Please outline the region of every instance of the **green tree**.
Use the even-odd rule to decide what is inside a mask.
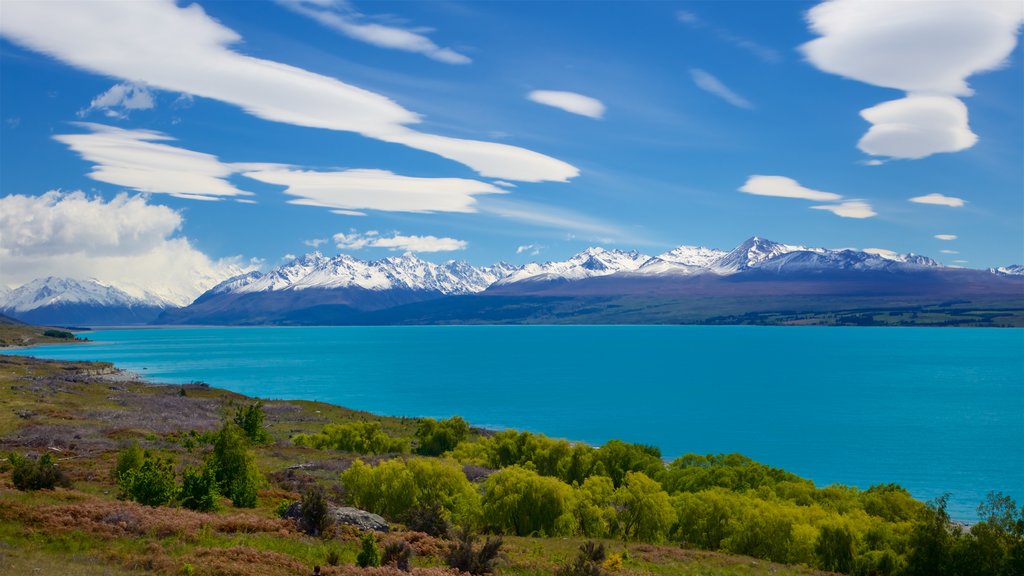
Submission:
[[[172,459],[147,454],[138,468],[130,469],[119,478],[118,482],[123,496],[128,499],[150,506],[157,506],[169,504],[173,502],[177,494],[176,476]]]
[[[480,502],[478,493],[466,477],[460,465],[451,460],[438,460],[422,458],[413,458],[407,461],[396,459],[383,462],[374,468],[357,459],[341,476],[349,500],[353,505],[382,515],[391,519],[404,518],[415,510],[431,509],[436,508],[442,511],[447,521],[467,525],[475,524],[479,515]]]
[[[183,471],[181,488],[179,497],[182,506],[189,509],[205,512],[213,511],[218,508],[218,498],[219,494],[216,476],[214,470],[208,465],[197,467],[186,466]]]
[[[379,567],[381,564],[381,552],[378,546],[376,538],[372,531],[368,531],[362,536],[360,552],[357,555],[356,562],[359,567]]]
[[[655,447],[639,444],[631,444],[616,440],[612,440],[597,450],[596,459],[601,467],[596,471],[611,478],[616,488],[622,485],[628,472],[642,472],[652,478],[656,477],[664,471],[660,450]]]
[[[950,562],[952,544],[959,535],[959,529],[952,526],[946,510],[948,495],[943,495],[928,503],[928,507],[922,514],[911,535],[910,548],[904,573],[907,576],[944,576],[950,573],[948,569]]]
[[[576,501],[574,511],[578,532],[586,537],[601,538],[615,536],[619,530],[618,516],[615,506],[615,490],[610,478],[602,476],[591,476],[586,479],[576,492]]]
[[[519,466],[511,466],[493,474],[484,482],[483,511],[485,525],[502,532],[521,536],[532,535],[566,535],[574,533],[573,503],[574,496],[572,488],[555,478],[545,477]]]
[[[465,439],[469,431],[469,424],[458,415],[448,419],[439,421],[429,418],[420,420],[415,434],[418,444],[415,453],[428,456],[437,456],[454,449]]]
[[[236,410],[233,420],[249,441],[255,444],[262,444],[269,441],[269,436],[264,427],[265,413],[263,402],[258,400],[258,401],[247,406],[239,406]]]
[[[361,454],[375,454],[407,452],[409,448],[408,441],[400,438],[393,438],[381,430],[379,422],[353,422],[344,424],[327,424],[320,433],[310,435],[304,434],[297,434],[292,441],[299,446],[306,446],[321,449],[332,449]]]
[[[226,423],[215,437],[213,449],[208,458],[207,465],[213,469],[219,492],[231,499],[234,506],[251,508],[256,506],[258,488],[265,482],[240,428],[231,423]]]
[[[621,509],[620,513],[623,537],[648,542],[659,542],[664,540],[675,520],[676,516],[670,497],[661,487],[661,485],[642,472],[627,472],[622,485],[615,493],[615,501]]]
[[[818,559],[818,566],[823,569],[836,572],[849,573],[854,566],[854,559],[856,554],[855,545],[855,537],[846,523],[833,520],[819,525],[819,536],[815,551]]]

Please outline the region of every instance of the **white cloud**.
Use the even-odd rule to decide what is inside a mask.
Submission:
[[[948,254],[952,255],[959,254],[959,251],[953,250],[944,249],[939,251],[944,254]]]
[[[137,110],[152,109],[154,105],[153,95],[145,85],[127,82],[116,84],[103,93],[95,97],[87,108],[82,110],[77,114],[81,117],[95,110],[103,110],[108,117],[119,118],[125,118],[130,110]]]
[[[740,36],[725,28],[711,24],[693,12],[680,9],[676,14],[679,21],[695,29],[709,29],[719,40],[748,51],[759,59],[769,63],[776,63],[780,61],[781,57],[777,50],[763,46],[747,38]]]
[[[831,201],[840,200],[842,196],[834,193],[815,190],[803,187],[796,181],[788,177],[776,176],[752,175],[738,191],[756,195],[801,199],[815,201]]]
[[[904,98],[886,102],[861,111],[861,116],[873,125],[858,143],[858,147],[868,154],[908,159],[919,159],[938,153],[959,151],[972,147],[979,138],[969,128],[967,108],[960,100],[950,96],[912,94]]]
[[[463,164],[485,177],[524,181],[566,181],[578,175],[578,169],[568,163],[523,148],[491,142],[460,139],[418,132],[407,126],[422,121],[419,116],[386,97],[333,78],[274,61],[249,56],[228,47],[243,40],[240,35],[206,15],[198,3],[179,8],[172,0],[137,2],[13,2],[4,4],[4,21],[0,34],[27,48],[42,52],[80,69],[165,90],[218,100],[238,107],[258,118],[300,126],[354,132],[367,137],[430,152]]]
[[[500,199],[489,197],[480,202],[479,212],[491,214],[505,218],[560,231],[571,231],[569,237],[574,238],[578,236],[592,240],[611,239],[604,243],[621,242],[629,242],[635,244],[652,244],[649,240],[637,237],[637,235],[615,224],[567,209],[527,201]]]
[[[530,244],[526,245],[521,245],[517,247],[516,252],[517,255],[526,253],[532,256],[535,256],[540,254],[543,247],[539,245],[535,244]]]
[[[596,119],[602,119],[606,109],[604,104],[600,100],[577,93],[565,91],[535,90],[527,94],[527,99],[537,103],[557,108],[567,112]]]
[[[950,241],[958,239],[958,235],[948,234],[935,234],[934,238],[945,241]]]
[[[851,218],[860,219],[872,217],[877,215],[870,204],[861,200],[849,200],[836,204],[811,206],[812,209],[823,210],[831,212],[836,215],[845,218]]]
[[[51,191],[39,196],[10,195],[0,199],[0,263],[4,283],[19,285],[39,277],[56,276],[97,279],[114,285],[136,296],[154,294],[178,305],[188,304],[201,293],[224,279],[254,267],[238,258],[213,260],[194,247],[187,238],[174,236],[182,224],[181,214],[165,206],[149,204],[144,197],[121,194],[109,201],[87,197],[84,193]]]
[[[866,166],[880,166],[885,164],[885,161],[878,159],[867,159],[860,163]]]
[[[700,88],[716,96],[737,107],[747,109],[752,109],[753,107],[749,101],[735,93],[721,82],[718,78],[703,70],[694,68],[690,70],[691,76],[696,85]]]
[[[896,158],[921,158],[938,152],[954,152],[972,146],[978,138],[968,128],[966,107],[954,97],[973,94],[966,79],[974,74],[1000,68],[1016,46],[1018,29],[1024,20],[1024,4],[1013,1],[989,0],[942,0],[871,2],[859,0],[829,0],[814,7],[807,14],[809,27],[820,36],[801,47],[809,62],[821,70],[877,86],[899,89],[908,92],[908,97],[864,110],[861,114],[874,125],[860,143],[861,149],[871,154]]]
[[[405,235],[395,232],[387,236],[373,230],[362,233],[351,229],[348,234],[340,233],[334,235],[333,240],[338,249],[359,250],[365,248],[384,248],[394,251],[423,252],[438,252],[462,250],[469,244],[465,241],[447,237]]]
[[[296,0],[279,0],[279,3],[328,27],[353,39],[386,49],[393,49],[422,54],[432,59],[449,64],[467,64],[471,62],[470,58],[449,48],[440,47],[428,37],[418,31],[410,30],[400,27],[365,21],[366,17],[353,9],[344,1],[327,2]]]
[[[946,196],[938,193],[932,193],[926,195],[910,198],[908,201],[916,203],[947,206],[950,207],[963,207],[967,201],[957,197]]]
[[[863,252],[876,255],[889,260],[895,260],[900,256],[898,252],[892,250],[880,248],[865,248]]]
[[[317,238],[315,239],[306,240],[302,243],[305,245],[311,247],[315,249],[322,245],[327,243],[329,240],[321,238]]]
[[[225,179],[237,170],[212,155],[160,143],[174,139],[159,132],[144,130],[128,130],[92,123],[75,123],[93,133],[56,135],[54,139],[63,143],[95,165],[89,175],[92,179],[149,193],[166,193],[177,197],[201,200],[214,200],[220,197],[252,195],[250,193],[236,188]]]
[[[266,183],[286,186],[285,193],[298,198],[290,203],[330,208],[338,213],[351,215],[353,210],[371,210],[414,212],[476,212],[476,194],[500,194],[504,191],[488,183],[471,179],[451,178],[423,178],[398,175],[385,170],[355,169],[333,172],[322,172],[283,168],[245,172],[244,176]]]
[[[492,183],[497,186],[500,186],[506,188],[515,188],[518,186],[515,184],[507,181],[501,180],[494,180]]]

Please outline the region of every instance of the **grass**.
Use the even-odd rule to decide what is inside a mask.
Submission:
[[[327,404],[302,401],[265,401],[266,422],[272,441],[256,449],[259,466],[269,479],[254,510],[237,510],[224,500],[218,513],[199,513],[172,507],[151,508],[116,499],[117,489],[110,475],[118,451],[129,442],[175,457],[178,467],[201,461],[200,449],[186,450],[183,440],[193,432],[215,431],[237,406],[254,400],[234,393],[200,385],[159,386],[108,378],[114,369],[109,364],[45,361],[17,356],[0,356],[0,452],[53,453],[74,482],[75,489],[29,492],[13,490],[9,472],[0,473],[0,573],[110,575],[145,573],[179,575],[190,566],[196,575],[307,575],[314,564],[324,566],[324,574],[401,574],[385,568],[361,571],[354,566],[360,535],[352,530],[339,530],[326,540],[302,534],[291,522],[278,518],[274,510],[282,500],[296,501],[303,486],[320,482],[332,496],[340,494],[339,473],[356,457],[352,454],[294,447],[288,439],[295,434],[316,432],[329,422],[376,421],[390,434],[412,436],[416,419],[382,417]],[[606,541],[609,552],[629,552],[617,576],[664,575],[807,575],[821,572],[725,554],[684,550],[676,546],[655,546]],[[507,538],[501,576],[549,575],[576,552],[583,540],[571,538]],[[450,574],[442,565],[447,542],[397,527],[382,540],[405,539],[415,549],[414,573],[426,576]],[[336,549],[340,566],[327,566],[328,552]]]

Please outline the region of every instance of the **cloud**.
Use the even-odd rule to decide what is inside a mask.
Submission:
[[[896,260],[900,256],[898,252],[892,250],[880,248],[867,248],[862,251],[866,253],[877,255],[885,259],[892,260]]]
[[[163,133],[147,130],[129,130],[92,123],[73,123],[78,126],[91,130],[90,134],[69,134],[53,136],[55,140],[62,142],[94,165],[89,177],[95,180],[148,193],[166,193],[176,197],[201,200],[215,200],[220,197],[245,196],[252,193],[238,189],[225,179],[237,170],[212,155],[160,143],[175,140]]]
[[[692,78],[698,87],[716,96],[737,107],[747,109],[752,109],[753,107],[749,101],[735,93],[714,76],[700,69],[695,68],[690,70]]]
[[[539,255],[543,247],[539,245],[535,244],[529,244],[527,245],[521,245],[516,248],[516,254],[522,254],[527,253],[532,256]]]
[[[958,235],[948,234],[935,234],[934,238],[945,241],[950,241],[958,239]]]
[[[870,159],[862,161],[861,160],[861,164],[867,166],[880,166],[885,164],[885,161],[878,159]]]
[[[823,210],[831,212],[836,215],[845,218],[849,218],[860,219],[872,217],[877,215],[870,204],[861,200],[844,201],[838,204],[812,206],[811,209]]]
[[[494,180],[492,183],[497,186],[500,186],[506,188],[516,188],[517,186],[516,184],[502,180]]]
[[[966,201],[960,198],[948,196],[936,193],[933,193],[925,195],[911,198],[908,201],[915,203],[937,205],[952,207],[962,207],[965,205]]]
[[[956,152],[972,147],[979,138],[969,127],[967,107],[959,100],[950,96],[922,95],[911,95],[905,98],[886,102],[861,111],[861,116],[873,125],[858,143],[858,147],[868,154],[908,159],[919,159],[941,152]]]
[[[470,58],[449,48],[442,48],[420,32],[374,22],[365,22],[367,17],[354,10],[344,1],[327,2],[296,0],[277,0],[284,6],[350,38],[373,45],[378,47],[422,54],[437,61],[452,64],[467,64],[471,62]]]
[[[413,212],[476,212],[476,195],[505,193],[502,189],[481,181],[457,178],[423,178],[398,175],[385,170],[355,169],[333,172],[319,172],[282,167],[278,168],[245,172],[244,176],[266,183],[286,186],[285,193],[298,198],[290,203],[330,208],[339,213],[350,214],[357,210],[371,210]]]
[[[860,143],[861,150],[873,155],[914,159],[941,152],[955,152],[972,146],[978,140],[968,127],[966,107],[955,98],[973,94],[966,79],[974,74],[1000,68],[1016,46],[1018,29],[1024,20],[1024,7],[1021,3],[996,0],[946,0],[907,2],[864,2],[860,0],[829,0],[814,7],[807,14],[808,25],[819,37],[800,47],[808,61],[821,70],[876,86],[899,89],[908,93],[907,97],[864,110],[861,115],[874,125]]]
[[[329,241],[326,239],[319,238],[315,239],[306,240],[302,243],[305,245],[311,247],[315,249],[322,245],[327,243]]]
[[[102,110],[108,117],[117,118],[126,118],[129,111],[151,109],[155,106],[152,93],[145,85],[126,82],[116,84],[103,93],[97,96],[91,101],[90,106],[78,112],[78,116],[82,117],[93,111]]]
[[[535,90],[527,94],[527,99],[537,103],[557,108],[567,112],[596,119],[602,119],[606,109],[605,105],[600,100],[577,93],[565,91]]]
[[[4,5],[4,22],[0,34],[25,47],[46,54],[83,70],[157,88],[213,99],[237,106],[257,118],[299,126],[353,132],[364,136],[429,152],[468,166],[484,177],[533,182],[546,181],[568,181],[580,172],[568,163],[527,149],[499,143],[454,138],[420,132],[408,127],[421,121],[421,117],[384,96],[326,76],[278,62],[249,56],[228,47],[241,42],[242,36],[209,17],[197,3],[180,8],[171,0],[138,2],[16,2]]]
[[[164,206],[149,204],[145,197],[121,194],[108,201],[101,198],[91,198],[82,192],[50,191],[39,196],[10,195],[0,198],[0,228],[5,232],[0,238],[0,266],[5,284],[19,285],[39,277],[60,276],[97,279],[114,285],[136,296],[143,297],[147,293],[156,295],[178,305],[186,305],[204,291],[224,279],[255,267],[239,258],[212,259],[193,247],[187,238],[175,236],[183,222],[181,213]]]
[[[491,214],[504,218],[552,229],[573,232],[568,235],[575,239],[578,235],[592,240],[609,239],[606,243],[629,241],[635,244],[653,244],[649,240],[641,238],[617,225],[609,222],[582,214],[572,210],[532,202],[517,200],[499,199],[495,197],[488,197],[480,202],[479,212]]]
[[[708,29],[720,40],[749,52],[764,62],[775,63],[781,61],[781,56],[777,50],[763,46],[749,39],[736,34],[725,28],[711,24],[693,12],[680,9],[676,14],[679,21],[695,29]]]
[[[796,181],[790,178],[781,176],[774,176],[752,175],[738,191],[756,195],[801,199],[815,201],[829,201],[840,200],[842,196],[834,193],[815,190],[803,187]]]
[[[939,251],[944,254],[950,254],[952,255],[959,254],[959,251],[953,250],[944,249]]]
[[[462,250],[469,244],[465,241],[447,237],[405,235],[395,232],[388,236],[382,235],[378,232],[373,230],[362,233],[351,229],[348,234],[340,233],[334,235],[333,240],[338,249],[359,250],[365,248],[384,248],[394,251],[423,252],[440,252]]]

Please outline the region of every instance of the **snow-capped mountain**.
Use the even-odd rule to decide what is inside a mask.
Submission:
[[[711,263],[710,270],[721,275],[731,274],[757,267],[762,263],[786,254],[794,252],[814,252],[821,253],[828,252],[824,249],[784,244],[760,238],[755,236],[742,243],[731,251]]]
[[[1015,276],[1024,276],[1024,265],[1010,265],[991,269],[990,268],[990,272],[998,275]]]
[[[543,264],[532,263],[527,264],[498,281],[498,285],[527,281],[574,280],[610,275],[622,272],[634,272],[652,258],[636,251],[607,250],[599,247],[590,247],[565,261],[548,262]]]
[[[0,312],[23,321],[42,324],[113,324],[149,322],[170,305],[167,302],[150,294],[143,298],[133,296],[118,288],[95,280],[79,280],[68,278],[48,277],[34,280],[6,294],[0,302]]]
[[[650,259],[637,269],[637,273],[648,274],[698,274],[710,271],[713,264],[728,253],[724,251],[705,247],[682,246],[661,254]]]

